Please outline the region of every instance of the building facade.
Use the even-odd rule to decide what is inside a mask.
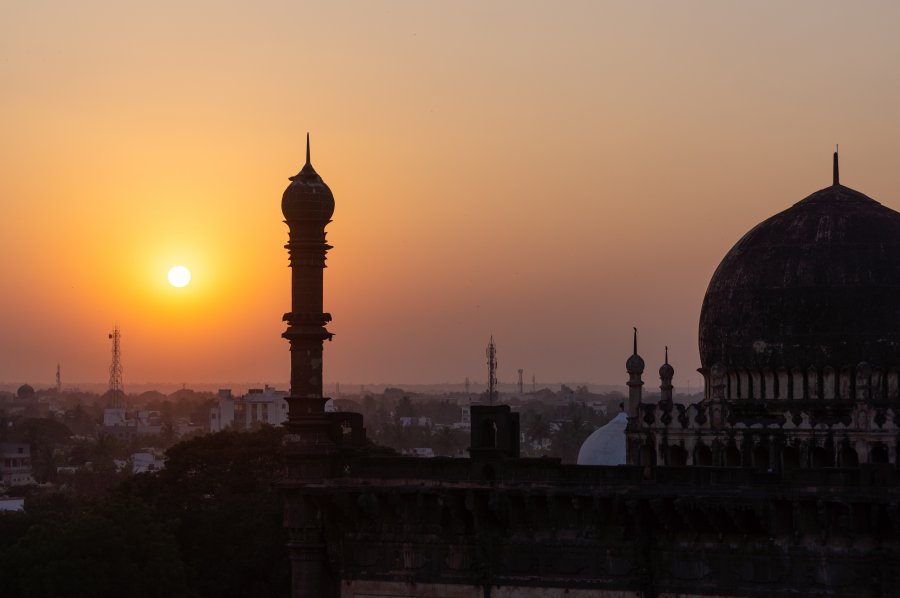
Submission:
[[[745,348],[753,323],[752,279],[740,269],[732,284],[747,282],[747,289],[730,290],[726,267],[705,308],[700,334],[707,394],[696,406],[672,404],[672,366],[661,367],[661,402],[652,405],[642,402],[644,362],[635,348],[627,363],[629,394],[625,429],[627,466],[568,466],[555,459],[519,458],[519,416],[503,405],[471,406],[469,459],[392,457],[371,449],[359,414],[325,412],[321,381],[323,343],[332,337],[324,327],[331,317],[322,310],[322,273],[327,249],[324,230],[334,211],[334,197],[311,165],[307,145],[307,162],[285,192],[281,204],[290,232],[288,246],[292,270],[292,311],[285,314],[292,366],[286,446],[285,514],[294,598],[440,597],[444,598],[624,596],[892,595],[900,580],[900,483],[888,425],[894,364],[875,352],[858,355],[837,342],[832,349],[803,353],[808,337],[789,337],[796,328],[781,304],[766,303],[767,286],[753,305],[771,310],[772,329]],[[898,303],[884,298],[887,307],[866,317],[883,319],[853,341],[879,348],[881,335],[898,320],[883,320]],[[816,447],[840,451],[849,443],[858,451],[855,465],[848,458],[810,467]],[[820,201],[863,202],[836,182]],[[738,349],[767,358],[749,369]],[[837,396],[826,398],[828,366],[841,372],[830,387]],[[796,449],[798,468],[783,466],[787,447]],[[871,457],[880,442],[887,448],[888,458]],[[820,223],[823,239],[841,236]],[[792,376],[795,361],[803,378]],[[813,291],[798,304],[807,307]],[[786,385],[775,381],[788,372]],[[829,289],[827,278],[817,289]],[[805,364],[815,354],[823,359]]]
[[[835,153],[833,185],[818,191],[753,228],[729,251],[713,275],[702,306],[699,329],[701,371],[706,385],[702,402],[679,406],[671,401],[672,368],[660,371],[662,400],[652,404],[641,402],[640,381],[644,363],[629,369],[635,393],[630,404],[628,431],[629,464],[751,466],[762,471],[790,471],[806,468],[856,467],[862,464],[897,464],[898,410],[900,403],[900,214],[857,191],[840,184]]]
[[[32,473],[31,454],[30,445],[26,443],[0,443],[0,484],[7,487],[30,485],[35,483]]]

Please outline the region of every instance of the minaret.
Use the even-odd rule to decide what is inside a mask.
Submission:
[[[671,403],[673,395],[673,388],[672,381],[674,374],[674,369],[668,362],[668,348],[666,345],[665,350],[665,361],[659,370],[659,374],[661,382],[660,388],[661,392],[661,401]]]
[[[297,598],[329,597],[336,595],[336,587],[329,572],[322,525],[322,515],[315,503],[305,496],[305,487],[332,476],[337,448],[331,436],[331,427],[324,410],[327,398],[323,396],[323,343],[333,337],[325,327],[332,317],[323,311],[323,274],[327,251],[331,248],[326,242],[325,228],[333,216],[334,202],[332,192],[312,167],[310,156],[309,137],[307,133],[306,163],[298,174],[293,177],[282,198],[282,211],[289,229],[288,249],[291,272],[291,311],[283,315],[288,329],[281,335],[290,342],[291,365],[289,407],[285,444],[286,480],[282,484],[285,500],[284,524],[288,533],[288,548],[292,566],[292,597]]]
[[[637,354],[637,328],[634,328],[633,347],[633,353],[628,359],[626,363],[626,370],[629,375],[629,379],[627,383],[629,390],[627,409],[628,418],[638,417],[638,407],[641,402],[642,390],[643,382],[641,378],[645,365],[644,360]]]
[[[291,365],[288,427],[298,435],[301,444],[319,445],[327,439],[320,436],[320,424],[324,419],[324,405],[327,399],[323,396],[322,367],[323,344],[333,336],[324,326],[331,320],[331,315],[323,311],[323,275],[327,251],[332,247],[326,243],[325,228],[334,212],[334,200],[332,192],[311,165],[309,138],[307,133],[306,163],[298,174],[290,178],[291,182],[283,194],[282,211],[289,229],[289,240],[285,247],[288,251],[292,276],[291,293],[291,311],[283,316],[288,326],[282,336],[290,342]]]

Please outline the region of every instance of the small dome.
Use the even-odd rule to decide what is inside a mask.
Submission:
[[[628,419],[625,412],[620,412],[611,421],[596,430],[585,440],[580,449],[577,459],[577,465],[624,465],[626,461],[626,442],[625,429]]]
[[[670,364],[666,363],[661,366],[659,370],[659,374],[660,378],[667,379],[671,379],[674,375],[674,368]]]
[[[21,399],[30,398],[34,396],[35,392],[33,387],[27,384],[24,384],[17,389],[17,397]]]
[[[312,166],[310,160],[309,141],[307,136],[307,161],[299,173],[290,178],[291,182],[283,194],[282,203],[282,211],[287,222],[305,221],[324,224],[330,221],[334,211],[335,204],[332,192]]]
[[[626,371],[630,374],[642,374],[644,370],[645,366],[644,360],[636,353],[629,357],[626,363]]]

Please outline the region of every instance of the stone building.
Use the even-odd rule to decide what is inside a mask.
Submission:
[[[705,396],[701,402],[685,406],[671,401],[672,370],[660,371],[663,398],[655,404],[642,403],[640,394],[643,365],[635,350],[628,367],[632,392],[627,429],[629,464],[748,466],[767,471],[858,466],[862,464],[897,463],[897,406],[900,402],[900,214],[857,191],[840,184],[835,153],[833,185],[816,192],[751,229],[724,257],[711,279],[701,310],[699,337]]]
[[[627,466],[565,465],[555,459],[519,457],[519,416],[504,405],[472,405],[470,457],[422,459],[386,455],[367,444],[361,415],[326,412],[322,386],[323,348],[331,315],[323,311],[322,286],[327,245],[324,230],[334,211],[334,196],[311,165],[307,144],[307,161],[282,196],[292,274],[292,310],[284,316],[291,353],[291,384],[285,448],[285,522],[295,598],[443,597],[448,598],[647,596],[889,596],[900,586],[900,482],[894,454],[897,349],[898,214],[837,183],[755,228],[726,257],[710,284],[701,322],[702,371],[707,381],[704,401],[688,406],[672,404],[672,366],[660,368],[662,397],[656,405],[642,402],[644,362],[635,347],[627,363],[629,394],[625,432]]]

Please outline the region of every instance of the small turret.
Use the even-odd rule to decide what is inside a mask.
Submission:
[[[672,380],[674,375],[674,369],[668,362],[668,348],[666,345],[665,350],[665,361],[659,370],[659,374],[661,382],[660,388],[661,392],[661,401],[668,402],[672,402],[673,390]]]
[[[629,390],[628,406],[627,410],[628,418],[637,417],[638,412],[638,408],[641,402],[642,390],[643,382],[641,378],[645,365],[644,360],[637,354],[637,329],[635,326],[633,340],[633,353],[626,362],[626,370],[629,375],[629,379],[627,383]]]

